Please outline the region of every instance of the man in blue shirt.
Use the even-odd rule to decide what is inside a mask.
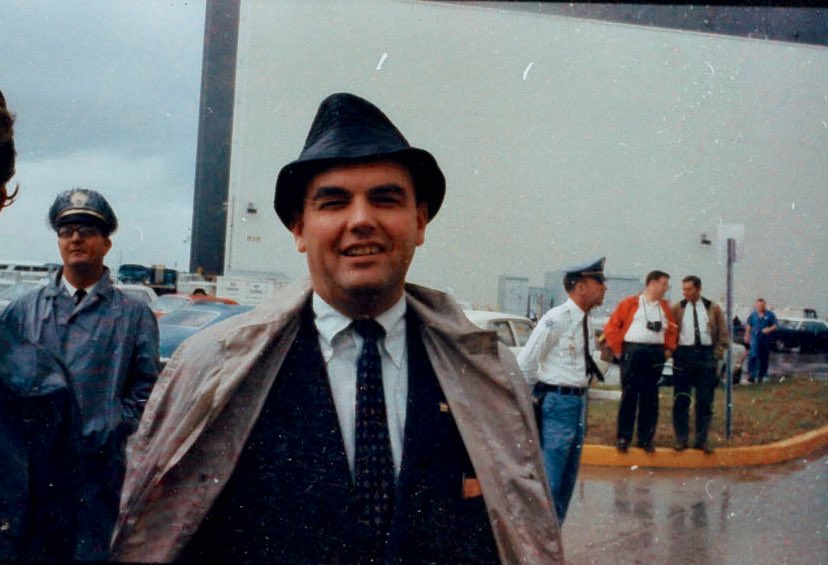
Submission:
[[[770,334],[777,330],[777,320],[775,314],[766,308],[766,301],[760,297],[756,302],[754,311],[750,315],[745,324],[745,340],[749,348],[749,382],[761,384],[768,370],[770,347]]]

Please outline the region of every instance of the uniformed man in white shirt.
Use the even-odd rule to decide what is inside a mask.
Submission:
[[[580,461],[585,429],[586,393],[592,377],[604,380],[592,357],[595,347],[593,326],[589,318],[590,309],[602,303],[606,288],[603,270],[605,257],[594,261],[566,269],[563,284],[569,298],[566,302],[551,309],[541,319],[518,357],[518,362],[533,392],[540,414],[539,426],[546,470],[559,521],[563,523],[574,488]]]

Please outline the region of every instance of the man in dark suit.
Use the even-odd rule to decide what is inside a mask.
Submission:
[[[430,153],[411,146],[380,109],[352,94],[334,94],[322,102],[299,159],[282,168],[276,184],[275,211],[308,261],[310,280],[283,290],[257,309],[197,335],[175,353],[153,395],[133,446],[113,550],[122,561],[215,561],[241,563],[427,563],[560,562],[560,533],[546,483],[528,389],[514,359],[492,333],[475,328],[449,296],[404,282],[409,265],[443,199],[446,180]]]

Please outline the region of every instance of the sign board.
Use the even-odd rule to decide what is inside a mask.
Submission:
[[[720,224],[717,229],[718,261],[721,264],[726,264],[728,260],[727,252],[728,248],[727,241],[732,238],[735,242],[735,246],[733,262],[739,262],[744,255],[745,228],[744,224]]]

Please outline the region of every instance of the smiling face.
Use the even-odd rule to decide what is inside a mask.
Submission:
[[[426,203],[417,204],[413,180],[408,170],[397,163],[384,161],[340,166],[318,173],[308,182],[303,212],[291,229],[300,252],[306,253],[313,288],[326,302],[344,314],[354,318],[377,315],[388,309],[402,296],[405,277],[417,246],[423,244],[427,216]]]

